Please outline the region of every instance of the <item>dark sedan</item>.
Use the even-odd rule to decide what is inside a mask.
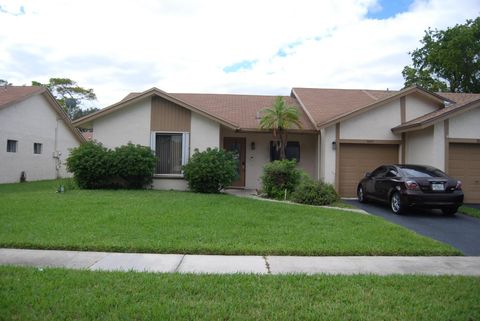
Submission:
[[[445,215],[454,215],[457,211],[458,207],[462,205],[464,195],[461,188],[461,182],[449,177],[440,170],[429,166],[413,165],[385,165],[377,168],[371,173],[367,173],[363,179],[359,182],[357,189],[357,194],[359,202],[365,202],[369,200],[374,200],[390,204],[390,207],[394,214],[400,214],[409,208],[434,208],[441,209]]]

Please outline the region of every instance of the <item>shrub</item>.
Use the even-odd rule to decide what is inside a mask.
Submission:
[[[72,172],[74,174],[74,178],[79,187],[89,189],[111,187],[113,173],[112,160],[113,152],[105,147],[100,143],[92,141],[90,141],[80,145],[80,146],[72,149],[66,163],[68,171]]]
[[[237,161],[233,153],[217,148],[207,148],[207,151],[199,152],[197,148],[187,164],[183,166],[184,176],[188,183],[190,189],[195,192],[208,193],[218,193],[224,188],[230,185],[237,177]]]
[[[74,174],[74,178],[79,187],[87,189],[114,188],[141,188],[150,183],[151,183],[155,165],[155,157],[150,148],[130,143],[112,150],[106,148],[100,143],[91,141],[83,144],[78,147],[71,150],[70,155],[67,160],[67,169]]]
[[[151,183],[156,163],[156,159],[152,151],[149,147],[129,143],[120,147],[115,148],[112,159],[113,159],[114,177],[118,178],[117,183],[118,187],[139,189]]]
[[[269,198],[284,199],[286,190],[287,194],[287,199],[294,190],[300,181],[301,173],[296,167],[296,160],[277,160],[265,165],[263,169],[263,174],[261,178],[262,182],[262,190]]]
[[[339,197],[334,188],[331,184],[326,183],[319,181],[315,181],[310,178],[304,178],[295,190],[292,195],[292,201],[298,203],[314,205],[329,205],[337,201]]]

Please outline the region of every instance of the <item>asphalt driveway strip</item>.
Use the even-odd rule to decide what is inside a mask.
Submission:
[[[480,256],[480,219],[458,213],[453,216],[446,216],[437,210],[407,210],[406,214],[398,215],[394,215],[390,210],[388,206],[377,203],[361,203],[356,200],[346,200],[344,201],[371,214],[382,217],[396,224],[403,226],[420,234],[451,245],[463,252],[464,255],[471,256]]]

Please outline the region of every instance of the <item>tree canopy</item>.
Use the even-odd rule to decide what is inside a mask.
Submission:
[[[420,42],[424,45],[410,53],[412,60],[412,66],[405,66],[402,72],[405,81],[404,86],[407,87],[414,85],[418,85],[428,90],[435,91],[466,92],[480,93],[480,16],[474,20],[467,20],[465,24],[458,24],[451,28],[444,30],[430,29],[426,30],[423,38]]]
[[[98,108],[92,107],[84,109],[81,108],[85,101],[89,101],[96,100],[96,96],[93,89],[87,89],[79,86],[76,81],[74,81],[68,78],[50,78],[46,85],[36,81],[32,81],[32,86],[41,86],[46,88],[50,91],[57,101],[64,109],[71,119],[76,119],[98,110]]]
[[[302,127],[299,118],[299,110],[294,106],[288,106],[283,98],[279,96],[276,99],[272,107],[263,109],[262,111],[263,115],[260,121],[260,128],[265,129],[272,130],[274,138],[277,139],[277,147],[280,152],[280,159],[285,159],[285,149],[288,139],[288,135],[287,130],[293,126]]]

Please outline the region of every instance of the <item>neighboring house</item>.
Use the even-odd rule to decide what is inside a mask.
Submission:
[[[1,86],[0,91],[0,183],[6,183],[19,182],[23,171],[27,181],[58,178],[70,176],[65,167],[64,163],[69,154],[69,149],[78,146],[84,139],[80,133],[71,123],[68,117],[49,91],[42,87],[30,86]]]
[[[283,97],[288,104],[298,106],[303,127],[290,130],[287,154],[298,159],[298,165],[312,177],[334,184],[339,193],[346,198],[355,196],[357,183],[365,173],[384,163],[412,163],[433,165],[462,180],[467,202],[480,202],[480,108],[480,94],[431,93],[416,86],[399,91],[293,88],[290,96]],[[154,188],[177,189],[186,189],[186,183],[183,179],[181,169],[195,149],[204,150],[208,147],[218,147],[238,151],[240,162],[240,179],[232,185],[239,187],[260,188],[260,179],[263,165],[272,159],[272,134],[259,129],[261,109],[272,106],[276,96],[213,94],[172,94],[153,88],[144,92],[130,94],[121,101],[98,112],[86,116],[74,122],[75,126],[93,128],[93,139],[101,142],[108,147],[115,147],[129,142],[150,146],[155,152],[158,159],[154,183]]]

